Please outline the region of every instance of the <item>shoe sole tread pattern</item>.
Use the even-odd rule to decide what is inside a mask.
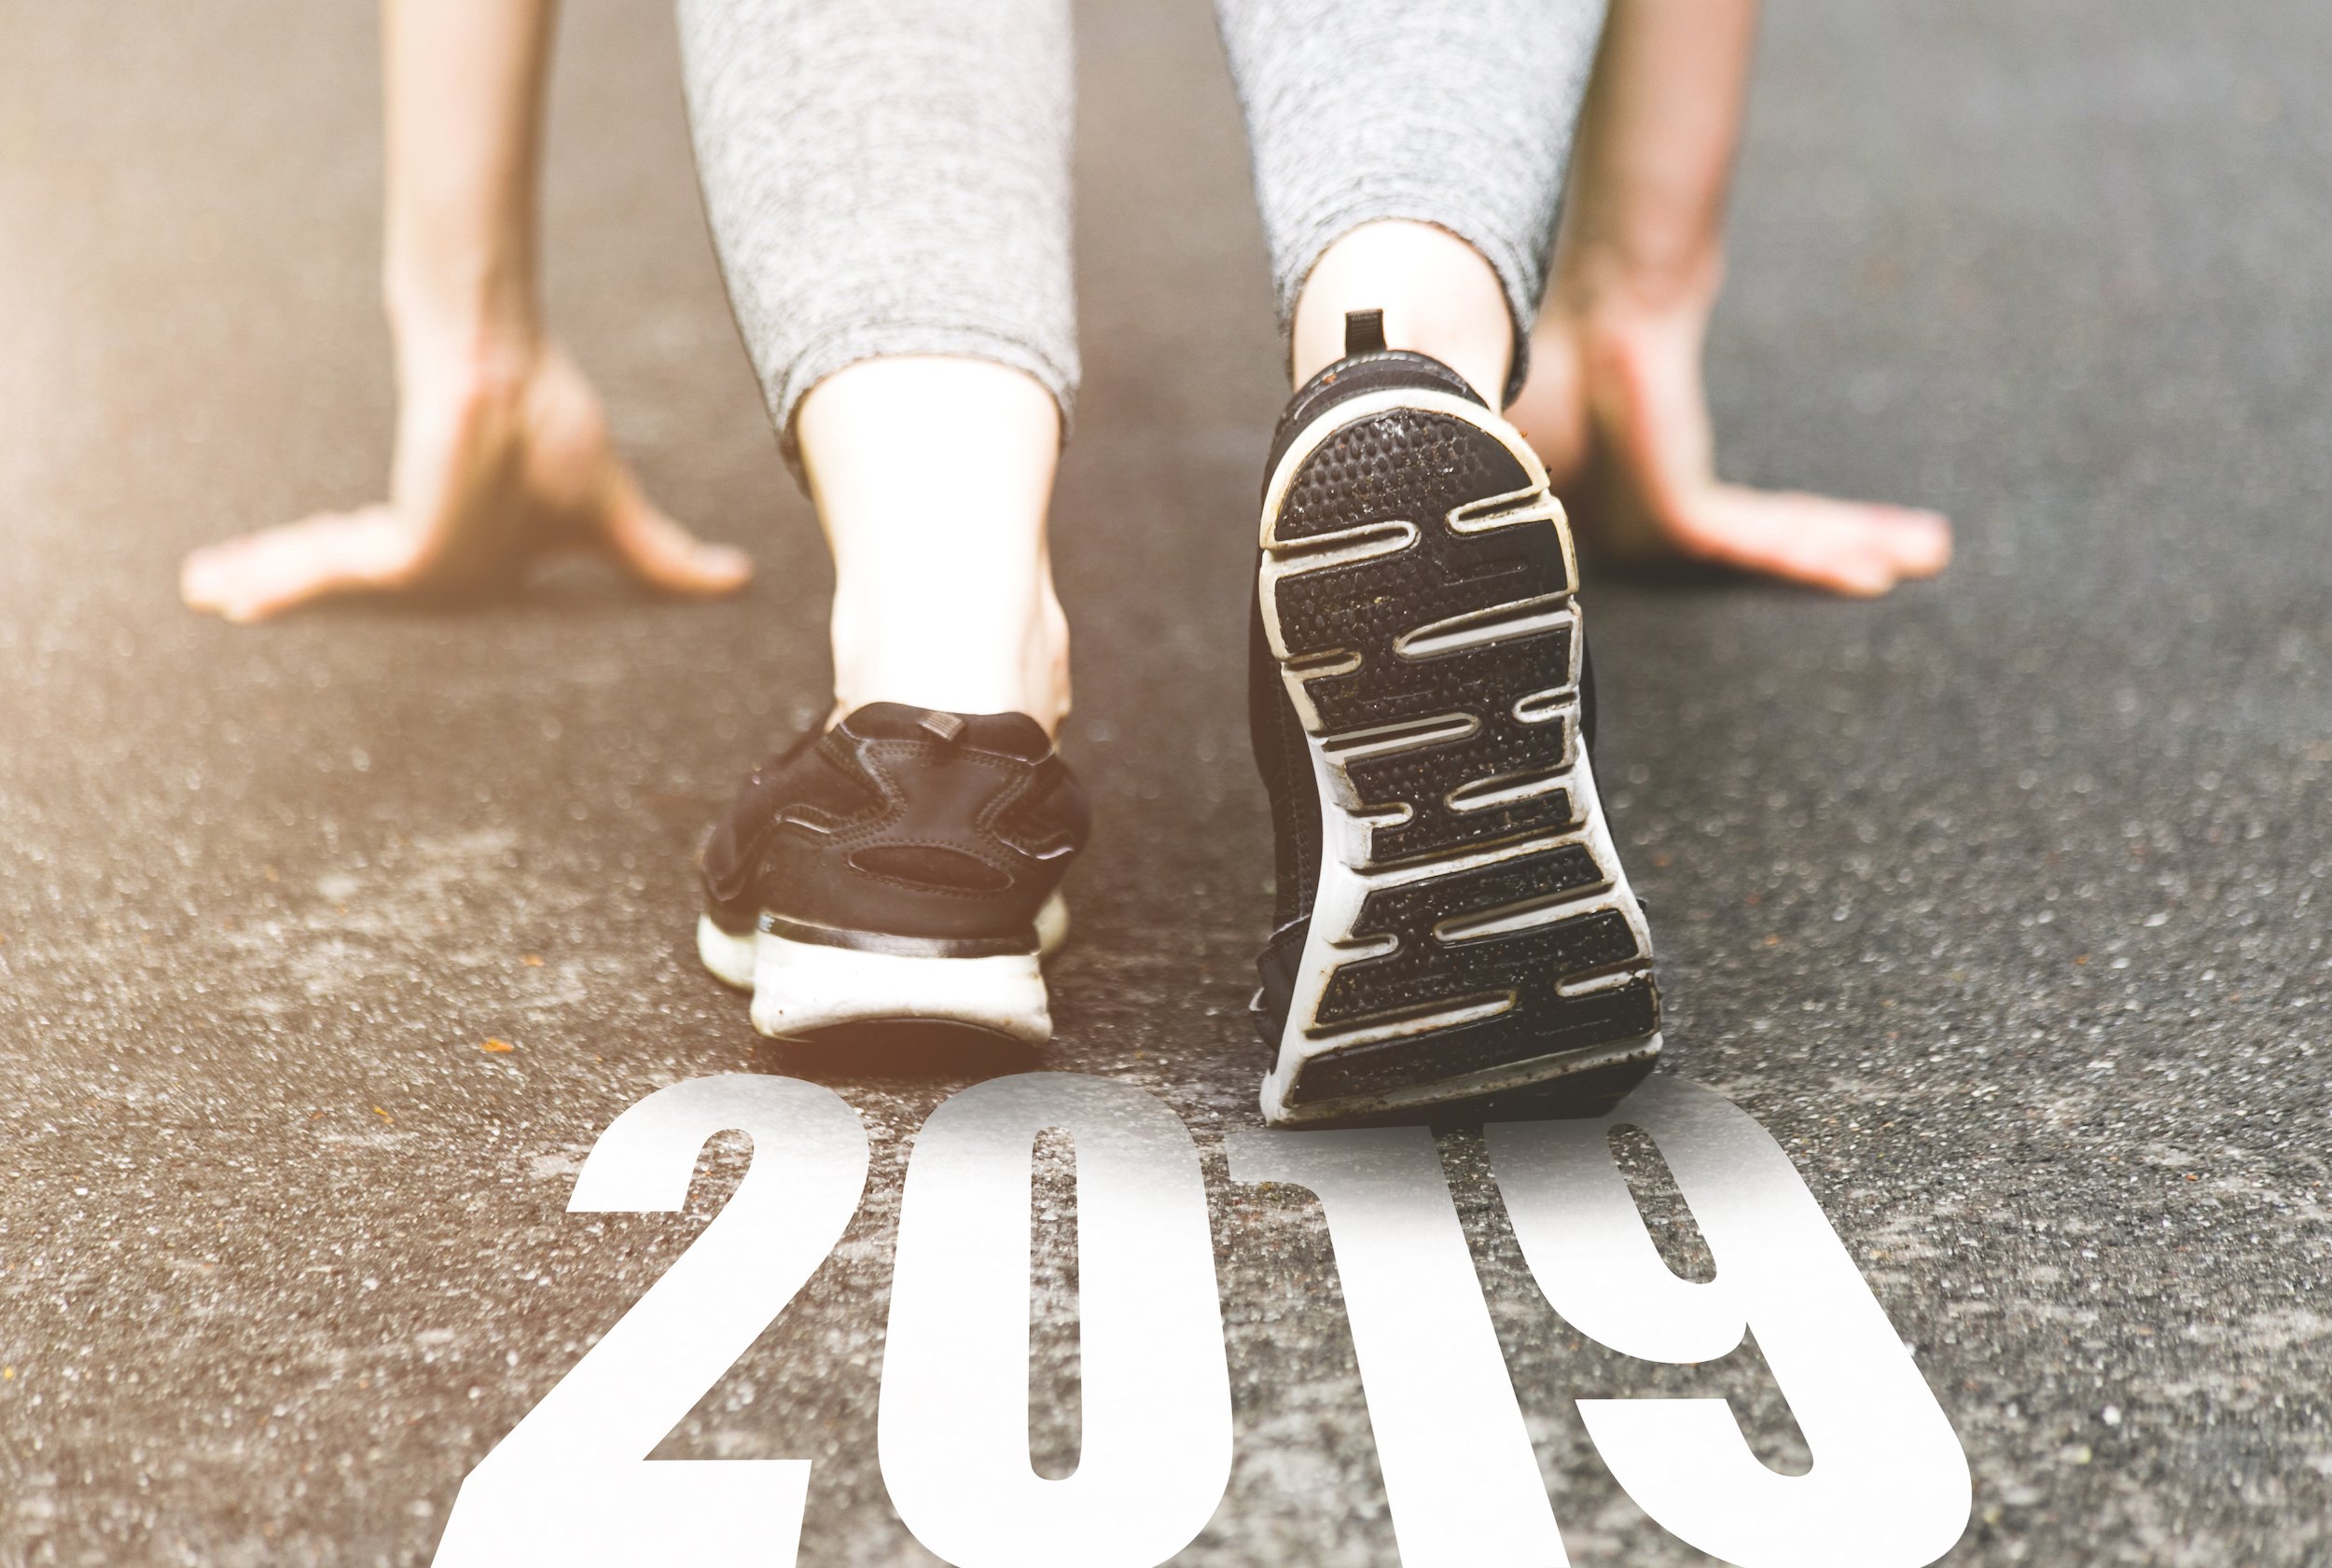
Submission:
[[[1329,410],[1282,456],[1263,507],[1261,600],[1266,636],[1309,742],[1323,809],[1324,863],[1278,1066],[1264,1086],[1266,1117],[1283,1125],[1427,1106],[1575,1076],[1595,1100],[1615,1097],[1647,1073],[1659,1051],[1659,1006],[1645,921],[1610,841],[1579,733],[1580,645],[1575,552],[1541,465],[1505,420],[1456,395],[1406,389],[1365,394]]]

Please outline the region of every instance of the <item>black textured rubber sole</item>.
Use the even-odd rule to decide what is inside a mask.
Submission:
[[[1584,1098],[1605,1103],[1648,1073],[1658,1054],[1659,1005],[1645,925],[1607,833],[1579,731],[1580,648],[1575,559],[1560,509],[1520,435],[1490,410],[1443,393],[1390,389],[1335,405],[1290,445],[1266,494],[1260,593],[1266,638],[1310,743],[1322,808],[1324,862],[1265,1111],[1275,1122],[1344,1118],[1457,1100],[1503,1100],[1532,1085],[1534,1103],[1574,1076]]]

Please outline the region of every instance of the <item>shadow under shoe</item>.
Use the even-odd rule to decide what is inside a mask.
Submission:
[[[838,1087],[843,1085],[907,1087],[938,1083],[964,1085],[1035,1070],[1042,1061],[1040,1048],[988,1029],[938,1020],[888,1020],[838,1025],[805,1035],[771,1040],[769,1068],[787,1075]]]

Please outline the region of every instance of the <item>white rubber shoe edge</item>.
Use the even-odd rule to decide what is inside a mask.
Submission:
[[[1040,953],[965,958],[907,957],[804,942],[760,931],[731,935],[701,915],[697,935],[700,959],[723,983],[753,992],[752,1020],[758,1033],[779,1038],[844,1024],[908,1020],[947,1021],[986,1029],[1034,1047],[1048,1042],[1052,1025],[1039,961],[1064,942],[1069,925],[1065,904],[1057,891],[1047,901],[1036,919]]]

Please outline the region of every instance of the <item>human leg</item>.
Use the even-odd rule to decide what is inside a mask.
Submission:
[[[837,717],[872,701],[894,701],[950,711],[1027,713],[1051,732],[1069,710],[1067,629],[1053,586],[1045,525],[1061,438],[1059,406],[1045,387],[1020,370],[976,358],[892,356],[860,361],[822,381],[803,400],[797,423],[798,451],[837,565],[832,635]]]
[[[1392,0],[1217,0],[1217,19],[1249,132],[1255,181],[1284,329],[1291,330],[1297,382],[1341,353],[1342,311],[1383,308],[1390,345],[1479,361],[1485,303],[1475,270],[1485,264],[1497,284],[1512,349],[1506,380],[1477,389],[1495,407],[1519,391],[1558,214],[1573,132],[1603,20],[1603,0],[1485,0],[1461,7],[1425,7]],[[1475,257],[1367,229],[1385,222],[1430,225],[1463,242]],[[1345,284],[1391,286],[1417,302],[1410,309],[1384,299],[1345,298]]]
[[[1387,347],[1429,354],[1456,370],[1485,398],[1507,384],[1516,352],[1512,318],[1497,273],[1478,249],[1446,229],[1413,219],[1380,218],[1347,232],[1329,244],[1311,268],[1296,303],[1291,327],[1292,381],[1300,386],[1345,354],[1346,319],[1353,311],[1381,311]]]
[[[1077,374],[1068,225],[1073,73],[1067,9],[1062,0],[1002,0],[971,7],[944,0],[681,0],[681,32],[692,124],[709,215],[736,314],[784,452],[809,484],[836,558],[838,579],[832,623],[839,713],[877,699],[967,711],[1020,711],[1054,728],[1068,707],[1066,629],[1052,590],[1044,534],[1053,470]]]
[[[248,622],[330,594],[355,591],[470,592],[503,585],[536,555],[567,548],[603,552],[640,580],[667,591],[695,594],[732,590],[751,574],[741,551],[700,543],[649,502],[616,453],[596,395],[540,319],[535,248],[541,109],[554,10],[548,0],[390,0],[383,7],[388,166],[384,296],[396,344],[399,410],[390,501],[346,513],[326,513],[193,552],[182,571],[182,594],[191,606]]]
[[[1045,530],[1054,466],[1077,374],[1069,260],[1070,52],[1066,0],[681,0],[683,59],[708,214],[737,316],[784,452],[814,499],[836,561],[833,720],[757,771],[705,846],[700,954],[717,976],[755,991],[753,1020],[765,1034],[789,1034],[853,1021],[935,1017],[1041,1042],[1050,1029],[1038,957],[1061,937],[1060,876],[1085,839],[1085,802],[1048,740],[1068,707],[1066,626],[1053,592]]]
[[[1608,551],[1622,558],[1683,555],[1860,595],[1884,592],[1901,579],[1934,575],[1950,556],[1949,523],[1933,512],[1719,483],[1700,371],[1704,331],[1721,283],[1723,211],[1745,93],[1757,0],[1616,0],[1589,92],[1552,288],[1533,340],[1533,376],[1511,413]]]
[[[1594,4],[1492,5],[1451,16],[1395,3],[1319,7],[1279,0],[1225,0],[1218,9],[1255,146],[1256,181],[1302,383],[1283,419],[1266,467],[1250,709],[1280,842],[1278,924],[1258,963],[1257,1020],[1279,1054],[1262,1095],[1267,1119],[1292,1124],[1471,1104],[1597,1107],[1641,1079],[1660,1049],[1648,935],[1604,824],[1588,753],[1585,657],[1569,534],[1538,458],[1490,402],[1518,387],[1572,121],[1600,15]]]

